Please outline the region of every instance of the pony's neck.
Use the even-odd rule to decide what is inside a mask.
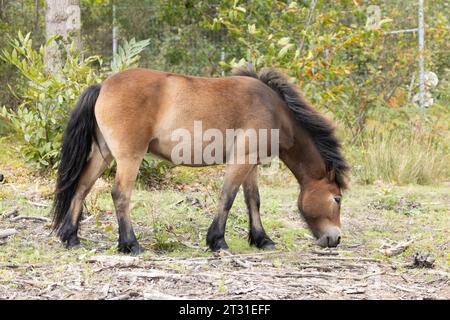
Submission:
[[[281,145],[280,158],[292,172],[302,187],[308,182],[312,180],[319,180],[326,176],[326,166],[316,146],[308,134],[302,129],[297,127],[295,130],[293,144],[290,148],[284,149]]]

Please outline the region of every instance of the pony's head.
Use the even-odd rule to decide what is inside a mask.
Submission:
[[[332,171],[325,177],[319,180],[307,179],[304,183],[298,199],[298,207],[303,217],[316,239],[318,244],[322,247],[335,247],[340,243],[341,235],[340,209],[342,200],[341,187],[336,181],[334,172]]]

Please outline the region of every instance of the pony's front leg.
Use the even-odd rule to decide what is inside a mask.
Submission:
[[[231,164],[227,166],[224,181],[224,185],[221,192],[217,214],[208,230],[207,237],[207,244],[212,251],[225,250],[229,248],[225,240],[225,229],[229,211],[231,208],[239,188],[249,173],[255,165],[244,164],[242,165]]]
[[[265,232],[260,216],[260,198],[257,179],[258,173],[258,168],[259,167],[255,166],[248,175],[246,180],[244,181],[243,185],[245,201],[248,209],[249,223],[249,243],[261,249],[272,250],[276,248],[274,243]]]

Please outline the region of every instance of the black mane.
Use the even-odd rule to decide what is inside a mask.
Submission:
[[[266,68],[257,73],[253,70],[249,68],[237,69],[233,74],[237,76],[243,76],[252,77],[258,79],[264,83],[277,93],[286,103],[289,108],[293,111],[297,122],[303,129],[307,131],[317,148],[325,163],[327,172],[335,171],[335,180],[339,187],[343,189],[347,188],[345,176],[349,168],[341,152],[341,144],[335,134],[334,128],[329,121],[320,114],[304,99],[295,86],[282,73],[275,69]]]

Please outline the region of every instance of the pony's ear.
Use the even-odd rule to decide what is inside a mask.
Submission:
[[[328,173],[328,178],[330,182],[334,182],[336,178],[336,172],[335,168],[332,168]]]

